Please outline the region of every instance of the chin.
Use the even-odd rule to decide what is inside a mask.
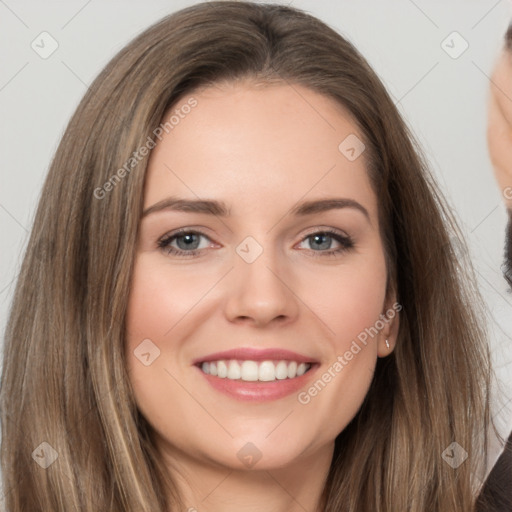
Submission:
[[[314,436],[310,443],[305,439],[299,439],[299,435],[289,434],[284,443],[282,439],[273,440],[266,431],[257,434],[240,436],[215,446],[213,451],[207,447],[203,447],[205,457],[215,464],[234,470],[242,470],[255,471],[272,470],[294,466],[302,457],[308,457],[308,447],[314,451],[319,449],[311,446],[315,441]]]
[[[307,446],[295,443],[290,437],[289,445],[284,445],[281,443],[273,443],[268,441],[264,444],[256,442],[256,444],[246,440],[238,442],[235,448],[236,452],[236,458],[232,465],[233,469],[253,471],[266,471],[292,467],[299,460]]]

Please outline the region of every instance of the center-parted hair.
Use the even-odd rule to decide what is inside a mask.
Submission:
[[[151,428],[137,409],[127,372],[125,321],[149,155],[144,156],[100,199],[94,191],[108,182],[153,135],[172,105],[208,85],[245,79],[263,86],[267,83],[300,84],[343,105],[359,127],[366,146],[365,159],[371,184],[378,200],[379,220],[387,260],[389,290],[394,290],[402,307],[396,348],[390,356],[378,360],[372,384],[358,413],[335,441],[335,449],[323,496],[324,512],[471,512],[487,456],[487,431],[489,423],[490,366],[480,302],[458,227],[436,186],[405,123],[377,75],[349,41],[313,16],[287,6],[228,1],[198,4],[161,19],[122,49],[93,82],[71,119],[54,156],[41,196],[17,284],[5,338],[1,398],[3,488],[8,511],[159,512],[187,510],[152,441]],[[44,441],[58,453],[58,458],[45,470],[30,455]],[[455,441],[469,456],[456,468],[447,462]]]

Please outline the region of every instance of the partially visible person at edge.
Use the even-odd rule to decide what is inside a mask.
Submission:
[[[505,278],[512,289],[512,22],[505,36],[505,44],[494,70],[491,82],[491,90],[488,117],[488,128],[487,132],[489,151],[496,177],[504,198],[508,213],[508,225],[506,230],[505,259],[503,267]],[[503,451],[488,477],[482,490],[477,503],[477,512],[512,512],[512,432]]]

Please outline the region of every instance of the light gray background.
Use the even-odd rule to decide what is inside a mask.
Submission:
[[[496,370],[502,390],[493,407],[503,435],[508,435],[512,427],[512,299],[501,274],[506,215],[500,192],[493,179],[485,136],[489,78],[512,12],[511,4],[505,0],[461,0],[445,1],[407,0],[383,1],[285,0],[292,5],[307,10],[332,26],[356,45],[381,77],[423,147],[444,192],[455,209],[467,235],[482,292],[488,304]],[[0,329],[2,337],[22,253],[25,247],[43,180],[54,152],[72,113],[91,82],[112,56],[137,34],[165,15],[196,2],[184,1],[36,1],[0,0],[0,146],[1,150],[0,219],[1,232],[0,265]],[[44,60],[30,47],[42,31],[47,31],[58,43],[58,50]],[[441,43],[456,30],[470,46],[460,57],[454,59],[445,52]],[[460,48],[460,41],[448,39],[455,51]],[[500,448],[496,446],[493,457],[497,457]]]

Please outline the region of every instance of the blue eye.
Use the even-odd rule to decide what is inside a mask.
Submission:
[[[331,230],[326,230],[313,233],[307,236],[304,240],[312,240],[310,246],[318,245],[321,248],[328,249],[331,245],[331,241],[334,240],[340,244],[340,247],[335,249],[330,249],[326,251],[313,251],[313,255],[318,257],[325,256],[336,256],[340,253],[347,251],[353,248],[354,244],[351,238],[345,235],[343,235]]]
[[[157,242],[159,248],[167,254],[182,257],[190,257],[197,256],[205,247],[199,248],[201,237],[210,240],[205,234],[197,231],[183,229],[165,236]],[[331,256],[336,256],[341,253],[349,250],[353,248],[354,244],[351,238],[347,236],[331,230],[323,230],[307,235],[300,243],[310,239],[310,246],[316,245],[319,250],[309,249],[314,257]],[[334,249],[330,249],[333,239],[341,246]],[[172,246],[175,242],[178,247]]]
[[[198,242],[201,237],[208,238],[207,236],[199,232],[182,230],[175,233],[164,237],[158,242],[158,246],[168,254],[180,256],[196,256],[200,251],[198,248]],[[171,245],[175,240],[178,244],[178,248],[176,248]]]

